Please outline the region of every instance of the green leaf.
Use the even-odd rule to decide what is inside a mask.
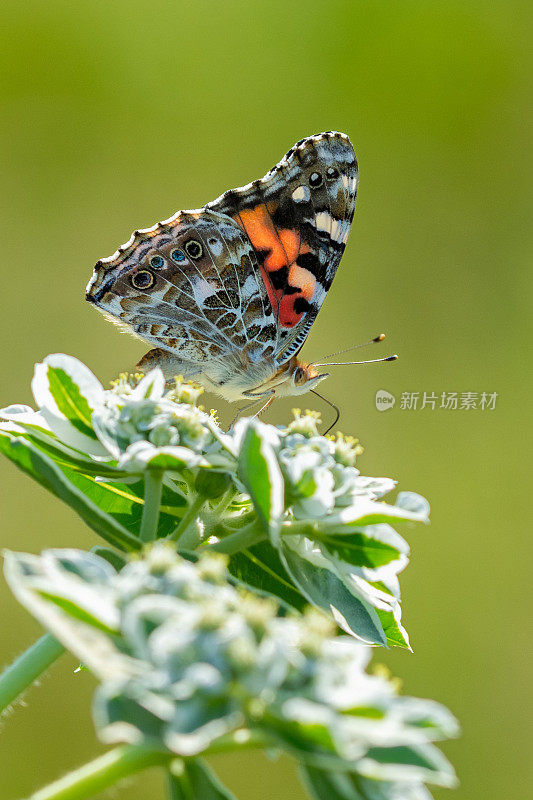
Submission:
[[[281,525],[281,517],[284,507],[284,489],[283,478],[272,445],[269,440],[270,432],[268,428],[257,420],[250,420],[241,444],[238,473],[251,497],[258,516],[265,531],[276,545]]]
[[[329,570],[316,566],[300,556],[282,542],[280,549],[281,560],[295,585],[309,602],[331,614],[337,623],[344,631],[366,643],[386,645],[386,637],[377,612],[371,605],[353,594],[340,579]]]
[[[236,800],[235,796],[220,782],[218,778],[206,763],[199,759],[188,759],[177,764],[182,767],[181,773],[169,771],[169,776],[172,800]]]
[[[6,552],[5,557],[4,572],[8,585],[19,602],[71,652],[93,672],[102,679],[119,679],[124,671],[124,659],[109,634],[117,629],[119,615],[108,587],[109,576],[115,572],[110,565],[93,554],[80,551],[67,550],[63,551],[46,551],[41,558],[30,554]]]
[[[220,472],[212,470],[207,470],[203,469],[198,471],[195,481],[195,489],[197,493],[211,500],[221,497],[228,489],[232,483],[230,475],[225,472]]]
[[[40,558],[29,554],[6,552],[6,577],[13,591],[23,591],[25,597],[32,595],[47,601],[63,611],[65,615],[84,624],[110,635],[116,634],[118,630],[119,614],[112,600],[108,587],[109,582],[116,573],[113,567],[93,554],[75,550],[47,550]],[[41,603],[40,607],[45,609],[46,605]]]
[[[367,777],[379,780],[417,780],[447,787],[454,787],[457,781],[454,770],[443,754],[432,744],[389,747],[375,747],[368,750],[364,759],[359,762],[358,771]]]
[[[306,765],[300,767],[300,770],[303,782],[309,791],[314,800],[364,800],[364,796],[358,792],[353,782],[349,773],[340,771],[329,771]]]
[[[361,796],[364,800],[432,800],[432,796],[423,784],[417,781],[402,781],[401,783],[370,779],[355,775],[351,775],[352,779],[356,784]]]
[[[138,480],[133,483],[124,484],[114,481],[98,481],[92,476],[87,476],[64,469],[64,474],[104,511],[114,518],[134,535],[138,537],[144,502],[144,484],[142,480]],[[183,514],[186,507],[186,500],[167,486],[163,486],[161,509],[157,533],[158,539],[169,535]]]
[[[354,772],[349,772],[326,770],[307,765],[301,768],[301,774],[303,782],[314,800],[432,800],[431,796],[424,786],[418,781],[404,781],[399,784],[384,781],[365,778]]]
[[[410,549],[404,539],[386,524],[369,526],[365,529],[356,530],[350,529],[344,534],[324,533],[318,533],[314,536],[332,556],[346,563],[362,567],[375,568],[383,566],[399,559],[400,555],[408,553]]]
[[[80,492],[103,512],[136,537],[139,533],[144,501],[143,481],[138,477],[130,484],[110,479],[118,473],[113,469],[102,469],[107,480],[97,480],[95,474],[85,472],[85,463],[81,460],[73,460],[61,450],[55,450],[53,438],[49,442],[40,438],[36,439],[30,434],[15,434],[5,429],[0,429],[0,450],[20,468],[59,497],[60,495],[48,482],[44,481],[39,469],[40,462],[37,457],[21,460],[20,450],[37,451],[45,461],[53,463],[67,483]],[[182,517],[186,504],[185,498],[171,488],[172,484],[163,486],[162,505],[158,528],[158,537],[165,537],[175,528],[177,520]],[[111,541],[101,528],[94,525],[63,495],[61,499],[69,503],[96,532],[121,549],[133,549]],[[91,462],[93,468],[98,466]]]
[[[363,527],[374,524],[408,521],[415,521],[428,522],[427,511],[428,506],[424,507],[420,504],[415,511],[392,505],[363,498],[357,498],[353,504],[327,516],[321,521],[321,527],[325,530],[341,533],[347,532],[345,526]]]
[[[407,631],[401,624],[400,606],[397,604],[397,611],[391,610],[390,612],[380,608],[375,609],[380,620],[386,639],[388,645],[399,647],[408,650],[412,652]]]
[[[33,429],[15,433],[20,437],[27,440],[44,453],[48,454],[58,465],[63,465],[89,475],[93,475],[114,477],[122,474],[113,464],[94,460],[60,442],[54,434]],[[6,425],[0,426],[0,435],[10,430]]]
[[[121,550],[135,550],[140,548],[140,541],[121,523],[104,509],[109,499],[107,491],[94,481],[65,468],[63,470],[28,440],[1,430],[0,441],[0,450],[23,471],[74,509],[89,526],[111,544]]]
[[[102,683],[97,689],[93,699],[93,719],[100,739],[107,744],[124,743],[137,743],[141,742],[148,747],[161,748],[161,742],[163,737],[164,723],[150,708],[146,708],[143,701],[147,696],[143,697],[141,692],[135,692],[131,684],[125,684],[118,680],[111,679]]]
[[[245,550],[231,555],[229,563],[229,570],[232,576],[250,588],[273,596],[284,604],[299,611],[303,610],[309,604],[294,585],[291,578],[284,567],[276,550],[268,540],[252,546]]]
[[[117,629],[109,626],[104,623],[96,616],[76,602],[68,598],[62,596],[56,592],[42,590],[38,592],[43,599],[51,602],[71,617],[80,621],[107,634],[113,635],[117,633]]]
[[[277,745],[288,750],[294,757],[307,763],[340,769],[346,761],[338,754],[333,730],[329,725],[333,720],[317,720],[299,719],[297,715],[290,719],[287,715],[287,703],[291,705],[300,702],[305,705],[308,701],[293,697],[287,701],[282,708],[270,707],[268,711],[263,714],[262,723],[262,728]]]
[[[105,448],[100,443],[93,429],[91,421],[93,411],[103,399],[103,387],[90,370],[79,360],[63,354],[54,354],[46,357],[42,363],[36,364],[32,385],[34,397],[46,421],[62,441],[78,449],[96,454],[106,455]]]
[[[92,547],[90,551],[91,552],[107,561],[118,572],[125,566],[126,560],[120,553],[108,547],[96,545],[97,546]]]
[[[93,439],[97,438],[91,426],[92,409],[85,398],[81,393],[77,385],[66,371],[49,366],[47,372],[50,390],[59,410],[71,423],[77,430]]]
[[[192,469],[199,466],[209,468],[210,464],[204,457],[181,445],[161,447],[157,447],[146,441],[139,441],[130,445],[121,458],[119,463],[131,472],[143,472],[147,469],[162,471],[181,472],[185,469]]]

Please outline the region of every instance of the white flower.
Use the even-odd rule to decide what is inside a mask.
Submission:
[[[230,437],[223,433],[213,417],[194,405],[200,392],[191,385],[178,381],[175,388],[167,391],[162,371],[158,367],[144,377],[123,375],[107,391],[89,369],[77,359],[63,354],[56,354],[47,357],[35,367],[32,389],[39,409],[37,413],[27,406],[10,406],[1,412],[4,429],[19,433],[29,430],[37,437],[54,437],[54,447],[101,464],[107,462],[106,469],[113,469],[112,462],[117,462],[117,471],[136,473],[149,469],[179,470],[189,468],[213,466],[234,469],[234,447]]]
[[[271,600],[246,594],[226,582],[220,557],[202,555],[196,564],[181,559],[171,547],[160,543],[145,552],[143,560],[132,560],[118,573],[96,555],[75,551],[48,551],[42,557],[8,554],[8,578],[25,604],[89,667],[100,682],[94,705],[95,722],[101,738],[107,742],[150,742],[150,746],[165,747],[182,757],[199,755],[227,733],[256,731],[275,747],[330,758],[337,769],[365,775],[371,767],[379,780],[389,779],[379,771],[392,763],[402,779],[416,783],[422,780],[453,781],[453,772],[442,755],[432,773],[401,760],[380,756],[375,748],[428,748],[425,755],[432,755],[431,740],[457,734],[455,719],[439,704],[398,696],[398,686],[383,675],[366,673],[371,649],[347,637],[335,636],[334,627],[318,612],[280,616]]]
[[[279,445],[278,456],[286,482],[286,494],[296,519],[319,519],[328,515],[335,509],[350,506],[359,498],[374,500],[393,489],[396,483],[390,479],[362,477],[354,465],[357,454],[361,451],[356,441],[339,435],[336,440],[324,438],[316,433],[317,415],[298,416],[289,426]]]

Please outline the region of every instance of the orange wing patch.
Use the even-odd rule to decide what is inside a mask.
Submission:
[[[261,267],[262,274],[272,306],[282,327],[292,328],[300,321],[305,311],[295,308],[298,299],[309,302],[313,296],[317,280],[310,271],[298,265],[296,261],[299,255],[311,252],[309,246],[301,240],[299,232],[292,229],[277,229],[265,204],[260,204],[250,209],[244,209],[233,218],[247,234],[255,250],[266,254]],[[280,285],[280,280],[274,281],[274,273],[284,269],[286,274],[280,273],[281,277],[285,279],[286,285]]]

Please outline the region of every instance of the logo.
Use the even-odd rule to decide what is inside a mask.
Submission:
[[[387,391],[382,389],[381,389],[376,392],[375,399],[375,403],[377,411],[385,411],[393,408],[395,404],[396,400],[395,396]]]

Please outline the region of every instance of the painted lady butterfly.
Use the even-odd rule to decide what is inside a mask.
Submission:
[[[299,141],[264,178],[227,192],[201,209],[179,212],[167,220],[137,232],[110,257],[97,262],[85,298],[120,325],[157,347],[149,351],[137,365],[143,370],[159,365],[167,377],[179,374],[197,381],[229,401],[298,395],[314,388],[328,373],[319,374],[315,367],[296,358],[330,287],[345,247],[355,208],[358,174],[356,155],[346,134],[328,131]]]

